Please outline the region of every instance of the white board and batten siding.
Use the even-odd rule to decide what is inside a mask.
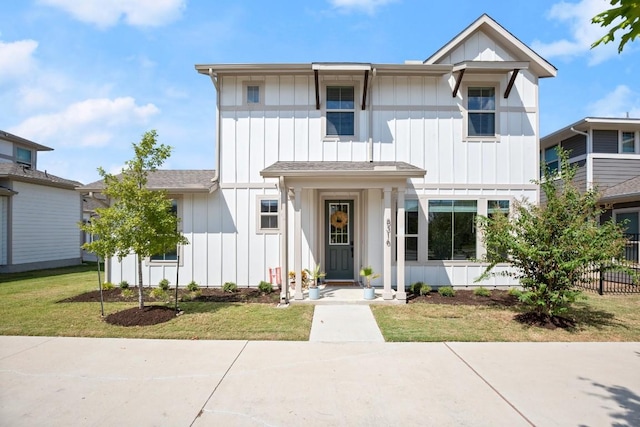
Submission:
[[[77,224],[81,221],[81,196],[73,190],[69,190],[15,181],[12,189],[18,193],[12,200],[12,226],[13,230],[12,253],[12,264],[22,264],[61,260],[81,259],[80,242],[80,231]]]
[[[0,196],[0,265],[7,265],[7,245],[8,237],[7,239],[8,225],[8,197],[4,196]]]

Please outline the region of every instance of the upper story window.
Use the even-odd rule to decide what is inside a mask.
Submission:
[[[248,85],[247,88],[247,100],[246,100],[248,104],[259,104],[260,102],[260,86],[256,85]]]
[[[279,229],[278,217],[279,209],[279,202],[277,198],[266,198],[262,196],[258,198],[258,204],[259,208],[258,217],[257,231],[262,233],[277,232]]]
[[[264,104],[264,87],[262,82],[254,81],[248,81],[243,83],[243,105],[250,107],[259,106]]]
[[[25,165],[31,167],[32,165],[32,151],[24,148],[17,147],[16,152],[16,162],[19,164]]]
[[[620,152],[623,153],[636,153],[635,132],[629,132],[621,131]]]
[[[489,136],[494,137],[496,134],[496,100],[495,95],[496,91],[495,87],[468,87],[468,101],[467,105],[468,123],[467,131],[469,137]]]
[[[559,160],[557,151],[558,145],[555,145],[544,150],[543,167],[547,169],[552,174],[556,174],[559,169]],[[541,175],[544,175],[544,169],[541,170]]]
[[[355,92],[353,86],[326,86],[326,136],[330,137],[349,136],[355,136]]]

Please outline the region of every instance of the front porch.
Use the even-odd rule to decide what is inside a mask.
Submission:
[[[379,288],[375,288],[375,299],[371,300],[364,299],[363,294],[363,288],[359,286],[331,286],[323,284],[319,286],[320,292],[320,299],[314,300],[309,299],[308,289],[302,290],[303,299],[290,299],[288,303],[295,304],[328,305],[388,305],[403,304],[406,302],[395,299],[383,299],[383,289]],[[391,290],[392,293],[395,297],[395,291]]]

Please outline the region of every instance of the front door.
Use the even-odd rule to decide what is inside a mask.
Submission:
[[[328,200],[325,203],[325,264],[326,280],[354,280],[354,225],[353,200],[346,201]]]

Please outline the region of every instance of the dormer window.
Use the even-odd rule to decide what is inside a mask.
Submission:
[[[16,152],[16,163],[30,167],[32,167],[32,151],[24,148],[17,147]]]

